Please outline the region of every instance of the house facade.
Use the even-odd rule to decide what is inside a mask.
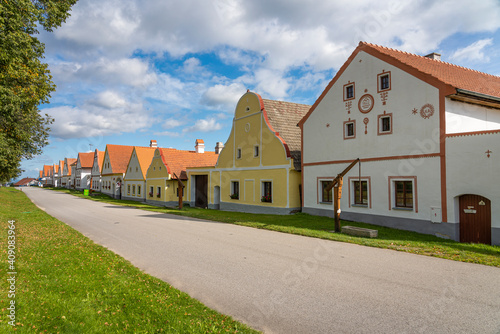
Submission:
[[[195,145],[195,151],[178,150],[169,148],[157,148],[154,153],[151,163],[146,174],[146,202],[150,204],[164,206],[174,206],[178,205],[179,199],[179,179],[184,185],[182,199],[186,203],[189,199],[188,191],[190,182],[187,175],[187,166],[202,167],[214,166],[217,160],[218,156],[215,152],[208,152],[204,151],[204,142],[198,138]]]
[[[129,160],[133,150],[134,146],[116,145],[107,144],[105,150],[101,172],[101,192],[115,198],[122,199],[122,192],[123,180]]]
[[[79,153],[77,159],[75,167],[75,188],[78,190],[90,189],[90,183],[91,175],[94,159],[94,152],[88,152],[86,153]]]
[[[248,91],[240,99],[236,106],[232,129],[215,166],[211,168],[189,168],[190,192],[191,205],[232,211],[286,214],[301,208],[300,195],[300,186],[301,182],[300,171],[301,167],[300,130],[296,125],[309,109],[308,105],[262,99],[260,95]]]
[[[298,123],[302,131],[303,150],[302,159],[303,212],[318,215],[333,216],[332,193],[327,190],[331,181],[358,157],[361,163],[345,175],[340,206],[342,219],[357,221],[431,234],[460,241],[500,244],[500,188],[491,186],[500,182],[499,167],[500,159],[500,127],[500,78],[440,61],[438,54],[432,54],[425,57],[362,42],[332,80],[304,118]]]
[[[71,188],[71,176],[72,170],[70,165],[77,161],[73,158],[66,158],[64,159],[62,177],[61,186],[66,188],[69,189]]]
[[[91,186],[91,190],[94,191],[100,192],[101,190],[101,171],[103,163],[104,157],[104,151],[99,151],[97,148],[94,152],[92,167],[91,172],[91,178],[90,182]]]
[[[146,173],[152,161],[157,145],[156,141],[152,140],[149,147],[134,147],[126,171],[124,178],[124,189],[123,198],[128,200],[145,201],[146,199]]]

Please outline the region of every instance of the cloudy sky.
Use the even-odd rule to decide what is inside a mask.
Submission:
[[[147,146],[150,139],[156,139],[161,147],[193,149],[196,138],[204,139],[207,150],[212,150],[217,141],[225,142],[229,134],[236,101],[249,89],[260,94],[264,98],[312,104],[361,40],[422,55],[434,52],[442,53],[442,60],[500,76],[500,0],[446,0],[382,1],[360,0],[341,1],[323,0],[79,0],[66,23],[52,33],[42,32],[39,37],[46,45],[46,56],[57,90],[42,111],[54,117],[49,145],[41,156],[23,163],[24,176],[36,176],[41,166],[97,148],[104,151],[106,144]]]

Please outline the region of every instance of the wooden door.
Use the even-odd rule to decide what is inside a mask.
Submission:
[[[471,195],[462,195],[459,199],[460,221],[460,241],[465,242],[491,244],[491,203],[489,199],[478,195]]]
[[[195,178],[195,206],[198,207],[204,208],[208,207],[208,175],[196,175]]]

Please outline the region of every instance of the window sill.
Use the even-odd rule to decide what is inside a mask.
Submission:
[[[319,204],[333,205],[332,204],[334,203],[332,202],[319,202]]]
[[[412,208],[395,207],[394,207],[392,208],[393,210],[406,211],[411,212],[415,210]]]
[[[354,207],[367,208],[368,208],[368,204],[353,204],[350,206]]]

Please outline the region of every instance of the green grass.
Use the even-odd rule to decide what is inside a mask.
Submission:
[[[0,244],[2,263],[0,270],[1,284],[0,306],[1,310],[0,331],[5,333],[9,330],[25,333],[221,333],[253,333],[257,332],[225,315],[219,314],[162,281],[142,272],[124,259],[103,247],[96,244],[72,228],[41,211],[20,191],[10,188],[0,188],[0,213],[1,231]],[[8,325],[8,285],[6,279],[8,270],[7,257],[7,228],[9,220],[15,220],[16,232],[16,327]]]
[[[241,213],[185,207],[182,211],[174,208],[155,207],[139,202],[113,199],[106,195],[98,194],[94,197],[83,196],[81,191],[57,189],[77,196],[88,198],[98,201],[119,205],[135,207],[146,210],[235,224],[276,231],[301,235],[368,246],[389,249],[465,262],[475,263],[492,266],[500,267],[500,247],[480,244],[461,243],[436,237],[431,235],[394,229],[373,225],[348,221],[342,221],[342,225],[348,225],[369,228],[378,230],[378,238],[374,239],[350,236],[345,234],[328,232],[335,229],[333,219],[300,213],[291,215],[274,215]]]

